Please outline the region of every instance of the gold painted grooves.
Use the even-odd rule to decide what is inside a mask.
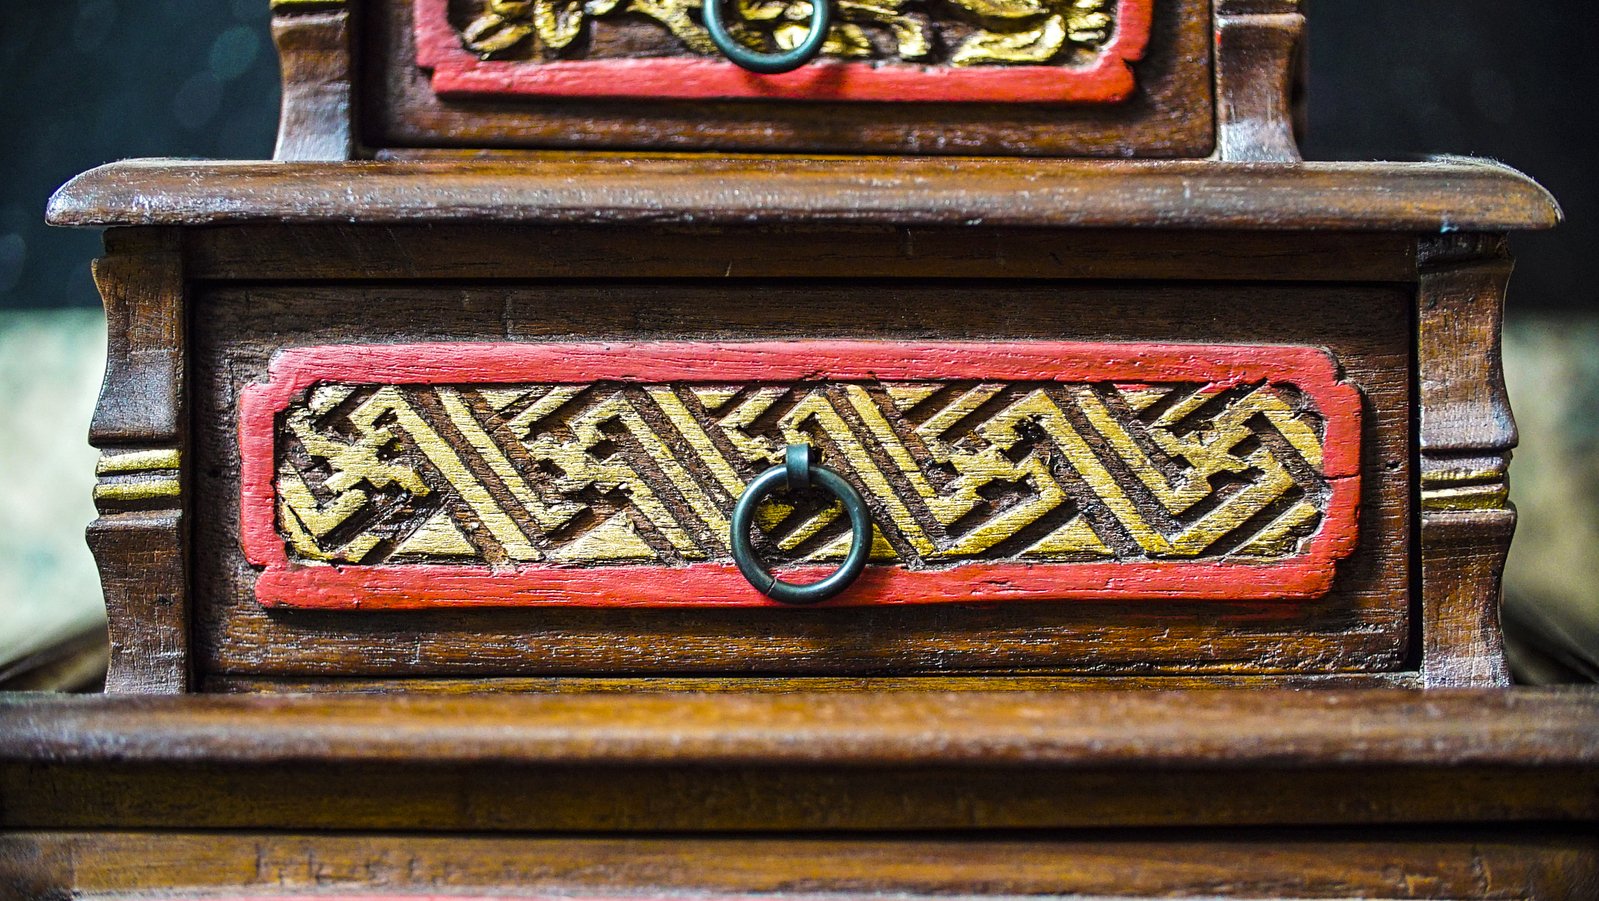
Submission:
[[[111,512],[105,508],[181,497],[180,467],[182,460],[180,451],[172,448],[152,449],[102,452],[95,469],[98,480],[92,491],[93,499],[103,512]]]
[[[97,501],[134,501],[181,496],[180,480],[175,476],[154,478],[143,478],[130,481],[104,482],[96,485],[93,490],[93,498]]]
[[[150,450],[101,454],[95,469],[97,475],[123,474],[159,470],[176,470],[180,468],[181,452],[175,449],[158,449]]]
[[[1503,483],[1490,484],[1452,488],[1423,490],[1422,495],[1422,510],[1436,512],[1450,512],[1504,509],[1508,504],[1508,487]]]

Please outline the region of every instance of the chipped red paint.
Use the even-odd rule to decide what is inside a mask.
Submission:
[[[448,0],[415,0],[414,23],[418,67],[432,71],[432,89],[439,96],[631,97],[673,99],[767,99],[833,101],[1116,103],[1130,98],[1136,84],[1131,65],[1143,57],[1151,33],[1153,0],[1119,0],[1116,33],[1088,67],[1041,65],[960,68],[822,60],[782,75],[757,75],[719,58],[689,57],[542,62],[483,59],[464,47],[447,17]]]
[[[300,392],[322,381],[364,384],[480,384],[622,382],[735,382],[739,381],[977,379],[1026,381],[1209,382],[1221,387],[1259,382],[1293,385],[1310,397],[1324,418],[1323,473],[1332,490],[1321,527],[1300,555],[1273,563],[1209,561],[961,564],[938,570],[911,571],[897,566],[870,565],[856,583],[826,606],[882,605],[1029,600],[1219,600],[1309,599],[1329,590],[1337,561],[1352,552],[1356,543],[1360,460],[1360,394],[1338,378],[1336,363],[1325,352],[1309,347],[1047,342],[944,342],[806,341],[800,342],[507,343],[328,346],[285,350],[272,359],[269,382],[245,388],[240,407],[242,542],[247,562],[265,568],[255,586],[257,599],[265,605],[333,609],[412,609],[471,606],[533,606],[680,607],[777,605],[751,587],[731,564],[578,568],[544,565],[493,568],[481,565],[298,565],[291,562],[275,523],[275,418]],[[823,577],[830,566],[785,569],[785,578],[800,582]]]

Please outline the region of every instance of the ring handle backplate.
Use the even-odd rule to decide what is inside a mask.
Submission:
[[[730,544],[735,563],[747,580],[766,596],[781,602],[793,604],[813,604],[832,598],[847,588],[863,571],[872,546],[872,524],[869,511],[860,493],[837,472],[814,463],[814,451],[809,444],[792,444],[786,450],[784,464],[768,468],[748,484],[736,502],[730,521]],[[803,585],[781,581],[758,558],[750,540],[756,508],[767,496],[780,487],[795,489],[807,487],[812,483],[819,484],[842,502],[851,524],[852,544],[843,564],[829,576],[817,582]]]
[[[705,0],[702,7],[704,26],[711,40],[728,59],[743,68],[759,74],[779,74],[799,68],[819,55],[826,40],[831,24],[831,0],[811,0],[808,35],[799,45],[780,53],[771,53],[755,50],[746,46],[731,33],[723,16],[722,4],[737,0]]]

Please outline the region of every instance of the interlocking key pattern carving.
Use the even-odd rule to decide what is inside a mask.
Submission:
[[[1352,547],[1359,400],[1321,352],[1300,348],[1185,348],[1047,343],[898,345],[863,342],[808,342],[803,344],[674,346],[480,345],[293,351],[279,362],[241,427],[247,469],[245,505],[247,549],[275,578],[381,573],[391,578],[337,589],[351,605],[423,604],[404,574],[474,575],[512,588],[477,596],[478,601],[585,603],[578,591],[628,583],[605,575],[646,573],[626,602],[688,603],[702,597],[757,602],[751,592],[713,578],[729,568],[728,515],[743,486],[796,442],[810,442],[867,497],[877,527],[869,570],[922,578],[933,599],[1124,596],[1227,597],[1223,574],[1276,575],[1270,593],[1294,597],[1325,590],[1333,561]],[[823,569],[844,555],[851,537],[838,505],[799,495],[765,507],[758,540],[773,557]],[[1257,354],[1257,372],[1225,357]],[[845,596],[869,600],[870,586]],[[378,370],[403,367],[402,379]]]

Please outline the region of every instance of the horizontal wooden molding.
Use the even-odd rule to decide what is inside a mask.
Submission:
[[[1455,158],[1419,163],[1245,163],[1135,160],[735,157],[549,152],[532,163],[522,160],[296,163],[136,161],[109,164],[76,177],[53,196],[47,215],[53,224],[87,226],[337,223],[348,228],[353,217],[365,226],[442,222],[729,226],[862,225],[1178,229],[1258,231],[1438,232],[1551,228],[1561,220],[1560,208],[1542,187],[1508,166]]]

